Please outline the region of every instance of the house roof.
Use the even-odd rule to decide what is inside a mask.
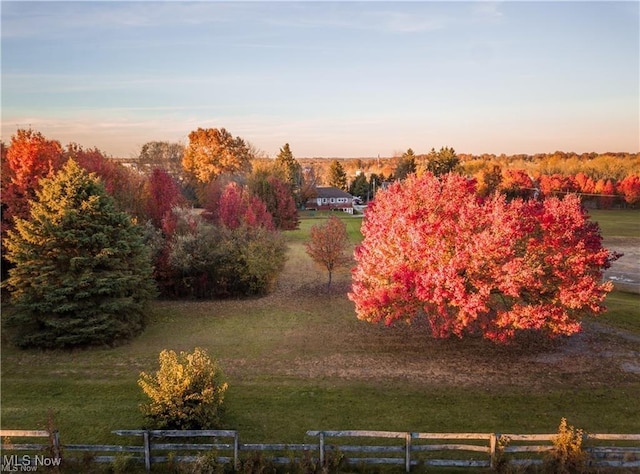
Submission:
[[[334,187],[317,187],[316,189],[317,193],[317,197],[322,198],[353,198],[352,195],[338,188]]]

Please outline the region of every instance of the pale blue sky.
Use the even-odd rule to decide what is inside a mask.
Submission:
[[[353,157],[388,156],[411,147],[418,153],[449,145],[461,153],[530,153],[563,151],[640,151],[640,2],[612,2],[374,2],[56,2],[2,2],[2,139],[7,143],[17,127],[31,127],[65,144],[72,141],[121,157],[137,156],[142,145],[150,140],[187,141],[188,132],[199,127],[223,127],[272,156],[288,141],[295,156]]]

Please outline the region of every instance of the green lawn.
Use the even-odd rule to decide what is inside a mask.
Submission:
[[[137,339],[121,347],[58,352],[22,351],[13,347],[6,332],[2,339],[1,426],[6,429],[31,429],[44,427],[51,409],[64,443],[122,443],[122,439],[110,434],[111,430],[140,428],[143,421],[137,406],[145,400],[136,382],[141,371],[154,371],[161,349],[190,350],[200,345],[221,362],[230,384],[226,401],[225,427],[239,430],[242,441],[282,442],[303,441],[307,430],[364,429],[422,431],[449,431],[554,432],[563,416],[572,424],[592,432],[640,433],[640,406],[632,401],[640,399],[640,376],[615,370],[591,370],[588,364],[582,366],[576,351],[577,369],[541,372],[545,365],[531,360],[580,346],[567,341],[540,348],[503,349],[481,341],[433,341],[410,329],[387,330],[358,321],[346,293],[350,277],[348,269],[336,272],[333,290],[326,290],[326,274],[306,257],[303,244],[311,226],[321,219],[303,219],[299,230],[288,232],[289,260],[276,292],[266,297],[243,300],[205,301],[156,301],[147,330]],[[608,301],[610,312],[599,321],[640,335],[640,296],[613,292]],[[624,234],[635,225],[637,213],[604,212],[593,213],[606,231]],[[462,385],[439,375],[433,361],[446,363],[451,375],[480,373],[477,385]],[[358,243],[361,218],[342,215],[353,244]],[[610,341],[626,350],[635,347],[608,335]],[[520,382],[529,376],[530,386]],[[613,214],[627,224],[618,224]]]
[[[640,295],[621,291],[614,291],[607,296],[606,304],[608,311],[597,318],[598,322],[602,323],[640,335]]]
[[[640,209],[630,210],[589,210],[589,214],[594,221],[598,222],[602,232],[605,237],[636,237],[640,238]]]

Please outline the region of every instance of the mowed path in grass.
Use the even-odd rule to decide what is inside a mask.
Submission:
[[[433,341],[422,327],[382,328],[358,321],[346,295],[351,277],[347,268],[336,273],[332,289],[326,289],[327,273],[313,264],[303,251],[310,226],[322,220],[303,220],[300,230],[288,233],[289,260],[274,292],[266,297],[243,300],[205,301],[157,301],[146,332],[131,343],[113,349],[92,349],[69,352],[19,351],[3,338],[2,355],[2,428],[24,429],[43,427],[50,409],[66,443],[122,442],[110,430],[142,427],[143,421],[137,405],[145,400],[136,383],[140,371],[155,371],[158,353],[163,349],[188,350],[201,346],[220,361],[230,383],[226,401],[225,427],[239,430],[244,441],[287,442],[304,440],[306,429],[379,429],[421,431],[485,431],[554,432],[563,415],[573,424],[593,432],[640,432],[640,409],[633,401],[640,398],[640,374],[634,370],[638,363],[638,343],[628,336],[640,333],[637,296],[618,292],[610,297],[611,313],[597,324],[589,322],[581,335],[556,341],[524,340],[516,347],[502,347],[480,340]],[[345,217],[353,243],[358,239],[359,219]]]

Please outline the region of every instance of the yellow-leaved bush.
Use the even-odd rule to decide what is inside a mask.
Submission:
[[[582,472],[586,469],[588,460],[587,453],[584,449],[583,443],[586,433],[581,429],[577,429],[572,426],[568,425],[566,418],[562,417],[558,430],[558,433],[552,440],[554,447],[545,461],[545,465],[547,472],[552,472],[556,474],[568,474]]]
[[[195,348],[192,353],[184,352],[177,353],[172,350],[163,350],[159,355],[159,370],[154,374],[141,373],[138,384],[151,401],[140,406],[149,428],[160,429],[215,429],[220,427],[224,396],[228,385],[223,379],[222,371],[215,360],[211,359],[205,349]]]

